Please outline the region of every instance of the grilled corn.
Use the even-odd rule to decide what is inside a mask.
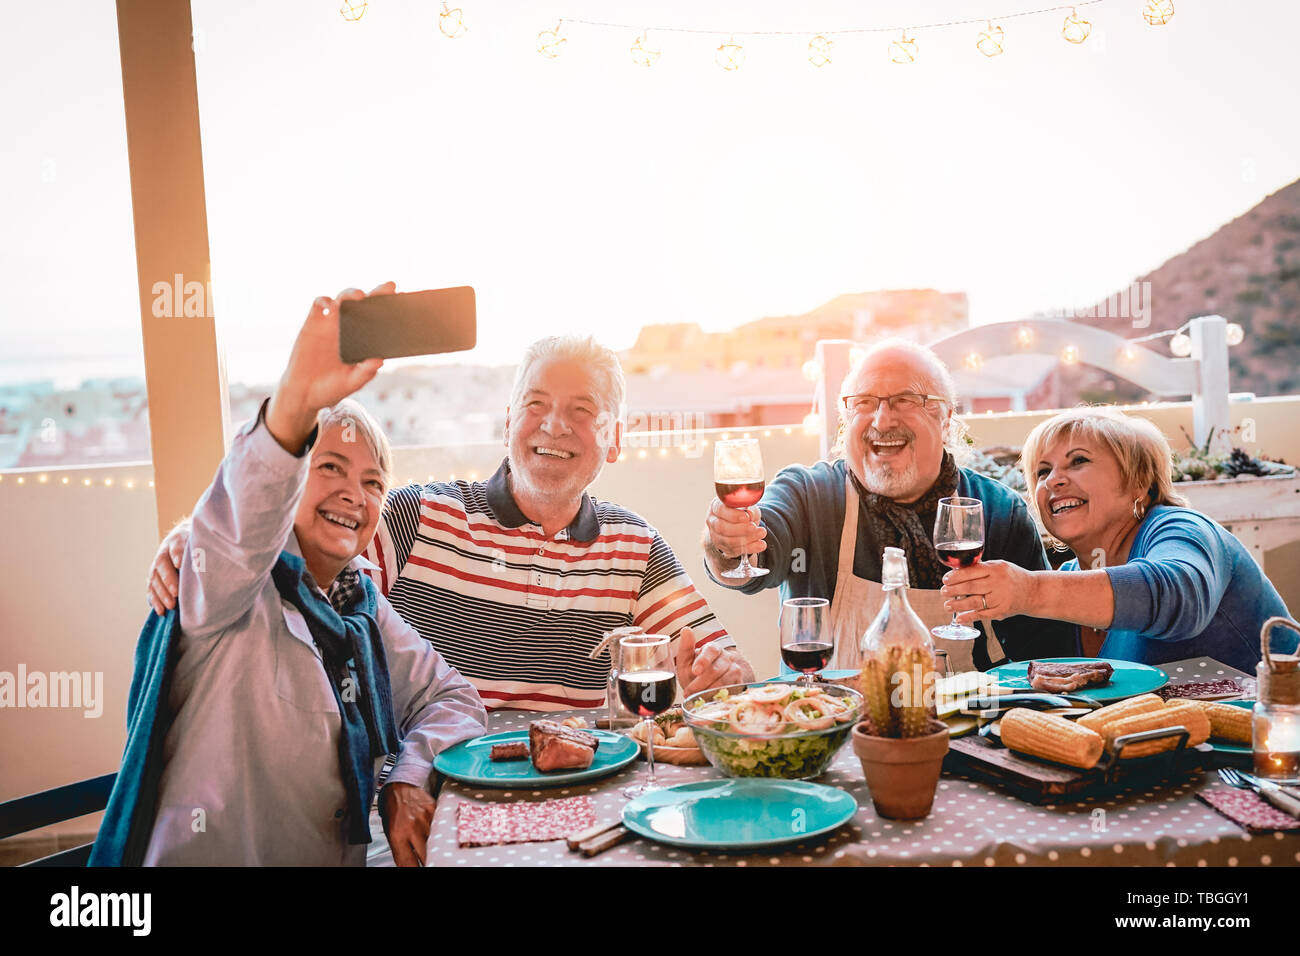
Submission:
[[[1252,744],[1252,710],[1221,703],[1201,701],[1197,703],[1210,721],[1210,737],[1214,739],[1245,744]]]
[[[1081,726],[1091,729],[1106,737],[1108,727],[1119,720],[1139,714],[1161,709],[1165,706],[1164,700],[1154,694],[1145,694],[1103,707],[1079,718],[1077,723]]]
[[[1059,716],[1046,714],[1024,708],[1012,709],[1001,720],[1001,738],[1004,745],[1013,751],[1087,770],[1096,765],[1103,751],[1104,743],[1101,734]]]
[[[1187,747],[1195,746],[1210,738],[1210,720],[1198,704],[1188,701],[1165,704],[1162,708],[1133,715],[1108,724],[1103,733],[1107,750],[1113,750],[1116,738],[1126,735],[1151,730],[1182,726],[1190,732]],[[1128,758],[1141,757],[1175,748],[1178,738],[1172,737],[1125,746],[1121,756]]]

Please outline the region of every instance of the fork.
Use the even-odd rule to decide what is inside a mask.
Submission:
[[[1252,789],[1275,807],[1300,819],[1300,800],[1286,793],[1275,784],[1255,780],[1230,768],[1220,768],[1218,772],[1221,779],[1227,784],[1235,788]]]

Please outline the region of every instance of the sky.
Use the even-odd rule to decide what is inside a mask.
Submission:
[[[345,22],[337,0],[194,0],[196,63],[217,319],[231,381],[264,380],[279,368],[313,297],[394,279],[402,290],[473,284],[478,294],[480,347],[460,360],[511,363],[537,334],[590,331],[615,348],[629,347],[642,323],[685,320],[718,330],[767,315],[800,314],[844,292],[920,287],[967,292],[976,324],[1093,302],[1182,251],[1300,175],[1300,124],[1295,123],[1300,6],[1285,0],[1178,0],[1170,23],[1152,28],[1141,17],[1142,0],[1109,0],[1077,7],[1094,31],[1079,47],[1060,36],[1065,11],[998,19],[1048,5],[1042,0],[915,0],[911,3],[744,0],[456,0],[469,31],[453,40],[439,33],[440,1],[372,0],[360,21]],[[107,0],[48,0],[9,8],[0,37],[0,263],[0,383],[38,368],[76,370],[141,359],[115,5]],[[808,39],[827,31],[907,26],[988,17],[1004,28],[1004,54],[987,59],[975,47],[984,23],[915,30],[916,62],[890,63],[891,32],[832,34],[831,64],[819,69],[808,63]],[[636,30],[565,23],[557,59],[538,55],[537,36],[562,18],[634,24]],[[722,37],[671,30],[735,30],[744,65],[728,73],[713,62]],[[649,69],[633,63],[628,49],[642,28],[660,59]]]

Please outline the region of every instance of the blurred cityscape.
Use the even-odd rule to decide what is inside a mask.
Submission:
[[[850,339],[863,344],[895,335],[926,344],[966,328],[970,321],[967,294],[926,289],[846,293],[803,315],[760,318],[729,331],[706,332],[696,323],[662,323],[642,327],[633,347],[620,354],[628,380],[628,431],[799,423],[809,413],[814,385],[804,371],[819,339]],[[1244,328],[1244,341],[1230,351],[1232,388],[1265,396],[1300,392],[1300,183],[1290,184],[1135,282],[1148,290],[1141,324],[1098,305],[1076,308],[1066,317],[1132,338],[1175,329],[1196,315],[1221,314]],[[58,388],[52,379],[0,385],[0,469],[150,460],[146,388],[142,378],[89,378],[77,388]],[[509,366],[442,365],[388,368],[358,396],[386,428],[394,445],[454,445],[500,440],[514,368]],[[987,356],[979,369],[952,368],[964,412],[1006,411],[1064,407],[1081,402],[1131,402],[1153,398],[1131,383],[1096,368],[1063,364],[1052,355]],[[231,383],[229,393],[232,424],[249,419],[273,385]],[[1151,345],[1166,349],[1167,338]]]

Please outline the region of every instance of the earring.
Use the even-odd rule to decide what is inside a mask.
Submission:
[[[1135,520],[1140,521],[1144,519],[1146,511],[1141,498],[1134,499],[1133,510],[1133,516]]]

